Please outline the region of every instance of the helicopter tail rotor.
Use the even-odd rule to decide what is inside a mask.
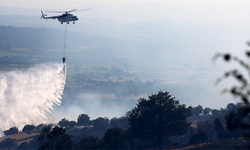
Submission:
[[[41,11],[42,15],[41,16],[41,20],[42,18],[45,19],[45,16],[48,16],[42,12],[44,11]]]

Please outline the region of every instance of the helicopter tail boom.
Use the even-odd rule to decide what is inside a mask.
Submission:
[[[42,14],[41,19],[43,18],[44,19],[56,19],[60,17],[61,16],[57,16],[47,17],[44,16],[48,16],[42,12],[44,11],[41,11]]]

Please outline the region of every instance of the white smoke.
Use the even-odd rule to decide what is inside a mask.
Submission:
[[[66,74],[66,64],[50,63],[46,64],[37,65],[26,70],[18,70],[7,72],[0,72],[0,123],[0,131],[8,129],[11,127],[16,126],[21,130],[25,124],[37,124],[46,120],[46,115],[52,110],[54,105],[60,105],[63,91],[64,90]]]

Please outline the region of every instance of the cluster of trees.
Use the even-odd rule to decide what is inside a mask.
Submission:
[[[7,139],[0,143],[0,148],[7,149],[11,144],[10,148],[25,149],[152,149],[156,148],[160,149],[164,148],[168,148],[174,145],[184,144],[180,143],[181,139],[185,139],[189,141],[189,143],[194,144],[234,137],[240,137],[244,135],[242,130],[240,129],[232,131],[228,130],[228,125],[226,121],[228,117],[228,113],[222,118],[216,117],[212,120],[205,120],[197,122],[197,127],[191,127],[191,123],[187,121],[187,118],[192,115],[192,108],[180,103],[167,92],[160,91],[156,94],[150,95],[148,99],[141,98],[133,109],[127,112],[125,117],[117,118],[110,119],[101,117],[91,120],[87,114],[79,114],[77,121],[70,121],[65,118],[61,119],[56,126],[52,125],[44,125],[42,124],[36,127],[33,125],[27,125],[23,128],[23,132],[30,132],[36,130],[40,130],[40,135],[29,142],[25,142],[17,147],[17,141],[12,139]],[[78,130],[77,132],[82,133],[79,135],[71,135],[70,131]],[[232,109],[234,108],[232,104],[228,104],[226,110]],[[104,132],[100,135],[93,136],[93,132]],[[180,139],[177,141],[172,139]]]
[[[0,143],[0,149],[7,149],[5,150],[10,149],[8,150],[16,149],[20,150],[29,149],[36,149],[40,148],[38,146],[38,137],[34,137],[33,140],[32,140],[28,142],[24,142],[19,145],[18,146],[18,141],[17,139],[9,138],[6,139]]]
[[[62,127],[68,131],[73,130],[81,130],[85,132],[88,131],[94,131],[99,130],[100,132],[104,132],[109,128],[115,127],[125,129],[128,127],[128,119],[124,116],[119,118],[115,117],[111,119],[110,119],[106,117],[99,117],[95,119],[91,120],[90,121],[90,117],[86,114],[80,114],[78,117],[77,121],[72,121],[74,120],[69,121],[69,120],[65,118],[61,119],[58,123],[59,126]],[[39,132],[41,131],[45,128],[51,128],[55,125],[51,124],[41,124],[37,126],[36,126],[32,124],[28,124],[24,126],[22,130],[23,133]]]
[[[64,118],[58,122],[59,126],[69,130],[77,128],[84,129],[88,128],[92,128],[95,130],[105,130],[111,127],[120,127],[124,129],[127,128],[128,124],[128,121],[126,117],[122,117],[118,118],[115,117],[110,120],[106,117],[99,117],[95,119],[91,120],[90,121],[90,117],[86,114],[82,114],[78,117],[77,121],[70,121],[65,118]]]
[[[228,118],[228,114],[223,117],[225,118],[215,117],[215,118],[211,120],[207,120],[199,121],[197,122],[197,126],[196,128],[192,128],[190,131],[189,143],[192,144],[196,144],[200,143],[216,141],[224,139],[236,138],[240,137],[244,137],[244,131],[242,128],[238,128],[233,130],[230,130],[228,125],[226,122]]]
[[[201,105],[199,105],[195,107],[189,106],[189,107],[191,111],[192,116],[208,115],[210,115],[223,116],[239,107],[243,105],[243,104],[244,103],[240,102],[236,104],[232,103],[230,103],[225,107],[227,108],[220,108],[219,110],[217,109],[212,109],[208,107],[203,108]]]
[[[79,115],[77,122],[69,121],[64,118],[58,123],[62,127],[57,126],[55,127],[49,126],[43,128],[38,138],[38,145],[39,149],[89,149],[93,148],[106,149],[131,149],[154,148],[162,148],[164,139],[170,136],[182,135],[188,132],[190,127],[190,123],[188,123],[187,118],[190,114],[190,109],[183,104],[181,104],[167,92],[159,91],[157,94],[153,94],[147,99],[142,98],[138,100],[138,104],[131,110],[127,112],[126,117],[114,118],[110,120],[100,117],[91,121],[88,116],[89,115],[83,114]],[[107,127],[105,134],[102,138],[90,136],[82,137],[79,141],[74,143],[72,136],[66,133],[67,128],[70,128],[72,124],[81,125],[85,127],[90,127],[98,129],[102,129]],[[108,123],[112,125],[110,129]]]

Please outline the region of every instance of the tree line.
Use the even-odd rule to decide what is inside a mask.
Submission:
[[[190,110],[183,104],[181,104],[167,92],[160,91],[156,94],[150,95],[148,99],[140,98],[137,105],[131,110],[126,113],[126,117],[116,118],[111,119],[110,123],[114,127],[108,128],[109,120],[106,118],[98,118],[90,121],[88,115],[84,114],[79,115],[77,122],[69,121],[65,118],[59,121],[58,126],[48,126],[43,128],[37,139],[38,145],[38,149],[82,149],[86,148],[89,149],[93,146],[100,149],[121,149],[154,148],[162,148],[162,145],[164,138],[172,135],[181,135],[187,133],[190,125],[186,119],[190,114]],[[66,130],[74,126],[74,124],[81,125],[83,126],[82,132],[87,131],[88,128],[100,130],[106,128],[103,138],[90,136],[82,137],[79,142],[73,143],[73,136],[66,133]],[[26,143],[27,146],[30,145]]]
[[[140,98],[134,108],[126,113],[126,116],[109,119],[105,117],[101,117],[91,120],[87,114],[80,114],[77,119],[77,121],[71,121],[65,118],[60,120],[57,125],[49,124],[50,125],[41,124],[37,126],[29,125],[24,126],[22,132],[31,132],[38,131],[41,133],[31,141],[22,143],[17,148],[17,140],[13,139],[7,139],[0,143],[0,148],[5,148],[10,145],[14,145],[16,149],[96,149],[156,149],[168,148],[179,145],[186,144],[181,142],[184,139],[188,140],[188,143],[193,144],[201,143],[210,141],[216,141],[223,139],[234,137],[242,137],[244,132],[239,130],[234,132],[228,130],[225,120],[228,115],[222,116],[216,116],[211,120],[198,121],[196,127],[192,127],[190,122],[186,119],[192,115],[192,109],[197,108],[187,107],[186,105],[182,104],[167,92],[160,91],[156,94],[151,94],[148,99]],[[232,109],[233,104],[228,104],[226,110]],[[81,134],[73,134],[75,131]],[[200,114],[199,115],[207,116],[205,114]]]
[[[236,103],[238,104],[231,103],[227,104],[226,108],[214,109],[207,107],[204,108],[200,105],[199,105],[195,107],[189,106],[189,107],[191,111],[192,116],[208,115],[223,116],[232,111],[236,109],[237,108],[238,108],[245,104],[241,102]]]

